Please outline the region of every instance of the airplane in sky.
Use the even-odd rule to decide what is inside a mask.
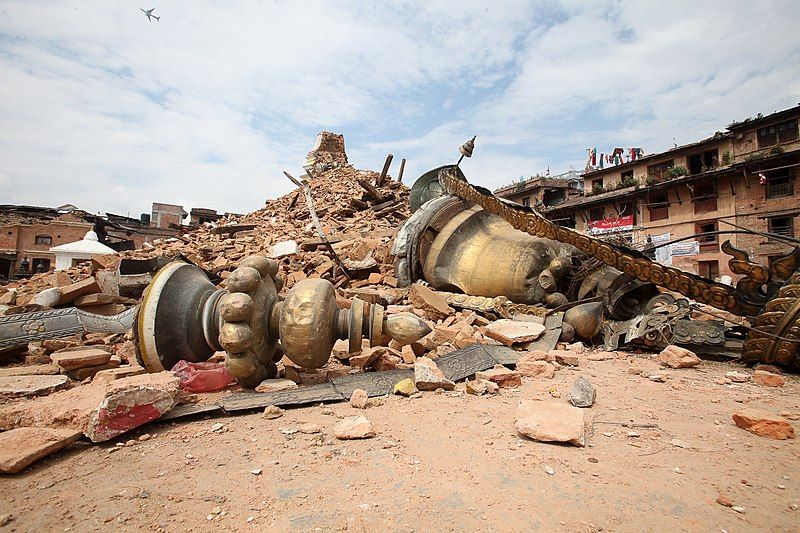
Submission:
[[[147,16],[148,20],[148,21],[152,21],[152,19],[157,19],[155,20],[160,21],[160,17],[154,15],[153,12],[155,8],[151,8],[150,10],[145,10],[141,8],[139,9]]]

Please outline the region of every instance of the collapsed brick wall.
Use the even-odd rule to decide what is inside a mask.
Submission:
[[[307,166],[318,171],[323,171],[347,165],[348,161],[345,150],[344,135],[323,131],[318,134],[314,146],[307,156]]]

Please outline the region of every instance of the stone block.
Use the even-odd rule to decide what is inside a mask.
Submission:
[[[516,364],[516,370],[523,376],[528,377],[548,379],[552,379],[555,374],[555,366],[549,362],[541,360],[529,358],[529,352],[520,356]],[[538,356],[534,352],[533,357]]]
[[[66,371],[70,371],[82,368],[108,364],[112,354],[107,351],[97,348],[82,348],[77,350],[69,349],[52,353],[50,356],[51,361]]]
[[[106,369],[98,371],[94,376],[94,380],[111,381],[137,375],[143,374],[146,372],[144,368],[138,365],[127,365],[114,368]]]
[[[30,396],[48,394],[65,387],[68,382],[67,376],[59,375],[23,375],[17,376],[0,377],[0,395],[17,396]]]
[[[701,361],[693,351],[674,345],[669,345],[663,349],[655,360],[663,366],[673,368],[690,368],[698,365]]]
[[[335,437],[341,440],[362,439],[374,437],[376,434],[372,427],[371,422],[363,415],[348,417],[343,419],[336,424],[333,429]]]
[[[255,389],[256,392],[262,393],[266,393],[290,390],[298,388],[298,386],[293,380],[282,378],[278,378],[274,379],[267,379],[261,382]]]
[[[520,386],[522,384],[520,371],[511,370],[502,365],[496,365],[492,369],[475,373],[475,379],[483,379],[494,382],[501,388],[512,388]]]
[[[33,365],[28,365],[12,367],[8,367],[0,369],[0,377],[22,376],[41,375],[56,375],[60,373],[61,369],[60,367],[54,364],[35,364]]]
[[[493,322],[484,327],[483,333],[487,336],[510,347],[514,344],[520,343],[531,342],[537,339],[543,334],[546,329],[545,325],[532,322],[518,321],[507,319],[502,319]]]
[[[585,446],[584,416],[581,409],[562,403],[525,400],[519,404],[516,416],[515,428],[519,433],[532,439],[543,442],[565,442],[580,446]]]
[[[102,293],[96,293],[83,296],[75,299],[74,304],[77,307],[83,307],[103,305],[112,303],[116,300],[113,295]]]
[[[437,320],[444,319],[455,312],[451,309],[442,295],[419,283],[414,283],[409,291],[408,298],[413,307],[423,312],[425,316],[433,320]]]
[[[69,429],[37,428],[32,427],[23,427],[0,433],[0,472],[8,474],[17,473],[36,461],[54,453],[79,439],[81,435],[80,431]]]
[[[98,283],[94,277],[89,277],[87,278],[72,284],[65,286],[59,288],[60,292],[60,296],[58,301],[58,305],[68,304],[74,302],[74,300],[80,297],[95,293],[101,292]]]
[[[789,421],[782,417],[761,409],[753,408],[747,408],[733,414],[732,418],[736,426],[758,435],[780,440],[791,439],[795,439],[795,431]]]
[[[759,385],[770,387],[782,387],[785,383],[785,379],[780,375],[770,372],[762,370],[756,370],[752,376],[752,380]]]

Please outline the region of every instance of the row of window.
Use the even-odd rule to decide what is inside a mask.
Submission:
[[[709,171],[719,166],[719,154],[718,149],[715,149],[688,155],[686,157],[686,174],[693,175]],[[662,181],[669,177],[669,172],[674,166],[674,159],[653,164],[647,166],[647,174],[646,178],[658,181]],[[633,169],[621,171],[620,178],[621,183],[634,179]],[[599,178],[591,181],[592,189],[595,190],[603,186],[603,179]]]
[[[759,149],[790,142],[797,141],[800,136],[797,119],[792,120],[758,129],[756,135]],[[686,168],[688,175],[694,175],[711,170],[719,166],[719,153],[717,148],[686,156]],[[661,181],[668,177],[668,173],[674,166],[674,159],[653,164],[647,166],[647,178]],[[621,181],[634,178],[632,169],[621,172]],[[603,186],[603,179],[592,180],[592,187],[595,189]]]
[[[767,173],[765,187],[765,198],[770,199],[793,196],[793,178],[788,168]],[[695,214],[703,214],[716,211],[718,194],[713,182],[696,184],[693,188],[693,194],[694,210]],[[650,216],[650,221],[657,221],[669,218],[669,209],[670,203],[667,190],[650,193],[647,204]],[[603,216],[603,208],[593,208],[590,213],[590,220],[601,220]]]
[[[796,118],[785,122],[765,127],[757,130],[757,138],[759,148],[763,148],[798,140],[798,122]]]

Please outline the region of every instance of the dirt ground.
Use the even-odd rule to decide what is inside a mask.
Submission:
[[[653,531],[800,531],[800,447],[797,440],[776,441],[734,427],[730,415],[746,405],[784,414],[800,431],[800,379],[791,375],[783,388],[766,388],[753,383],[720,385],[713,380],[738,367],[732,364],[706,361],[694,369],[669,370],[665,384],[628,373],[630,365],[655,371],[656,363],[638,357],[606,361],[582,361],[579,369],[561,368],[552,380],[527,380],[519,389],[503,389],[496,397],[477,397],[458,392],[425,394],[419,398],[390,397],[362,412],[346,403],[286,410],[283,417],[267,421],[260,413],[149,424],[126,437],[133,440],[146,433],[151,437],[122,446],[78,443],[14,476],[0,478],[0,512],[14,516],[4,531],[156,530],[161,531],[259,530],[268,531],[475,531]],[[586,448],[535,442],[518,435],[513,427],[519,399],[565,402],[569,386],[579,374],[589,379],[599,390],[595,406],[586,410],[588,435]],[[365,413],[379,436],[362,441],[336,441],[331,428],[340,417]],[[294,432],[308,423],[320,426],[323,435]],[[729,497],[742,513],[715,502],[720,493]]]

